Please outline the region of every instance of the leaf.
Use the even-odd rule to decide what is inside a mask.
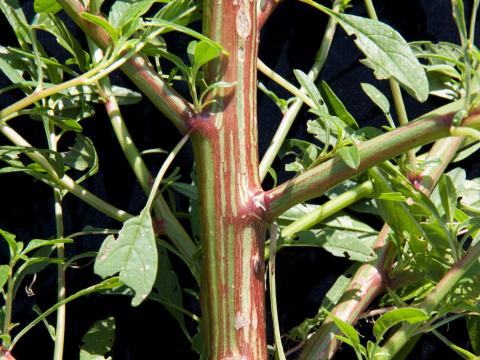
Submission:
[[[115,321],[113,317],[109,317],[105,319],[95,322],[89,329],[82,338],[82,344],[80,350],[80,360],[112,360],[111,356],[106,357],[107,353],[112,349],[115,333]]]
[[[337,117],[341,119],[346,124],[353,129],[359,129],[358,125],[354,118],[346,108],[345,106],[337,96],[326,82],[322,80],[320,84],[323,97],[327,104],[327,105]]]
[[[331,313],[327,311],[326,311],[329,317],[331,317],[334,322],[341,332],[351,341],[350,345],[354,348],[356,352],[359,352],[361,347],[360,338],[358,333],[353,326],[341,319],[337,317]]]
[[[453,182],[449,176],[443,175],[440,180],[439,185],[439,191],[442,204],[448,222],[453,223],[455,210],[457,205],[457,193]]]
[[[16,240],[16,236],[15,235],[8,232],[0,229],[0,235],[7,241],[10,253],[10,259],[16,258],[17,254],[18,244]]]
[[[343,147],[337,150],[337,153],[342,160],[351,168],[356,170],[358,167],[360,163],[360,155],[358,149],[355,145],[344,147]]]
[[[104,18],[100,16],[94,15],[86,12],[82,12],[81,16],[86,20],[101,27],[102,29],[106,31],[108,35],[112,38],[113,42],[117,42],[118,40],[118,33],[116,29]]]
[[[221,51],[218,46],[214,46],[211,42],[209,42],[202,40],[196,44],[194,49],[193,64],[194,68],[198,69],[202,66],[221,55]]]
[[[97,166],[98,160],[96,152],[92,141],[87,137],[77,132],[75,139],[75,143],[66,154],[64,160],[67,165],[77,170],[82,171]]]
[[[318,89],[311,79],[301,70],[296,69],[293,70],[294,74],[298,81],[305,90],[308,96],[313,102],[318,110],[328,113],[328,110],[324,102]]]
[[[428,314],[423,310],[416,308],[408,308],[401,308],[392,310],[386,313],[377,319],[373,327],[373,333],[378,342],[382,340],[385,333],[391,328],[397,324],[401,322],[406,321],[413,324],[425,321],[429,318]]]
[[[390,104],[386,96],[374,86],[370,84],[366,83],[361,83],[361,86],[363,90],[366,94],[381,110],[384,114],[390,114]]]
[[[405,196],[399,192],[386,192],[379,194],[377,197],[377,199],[383,200],[394,201],[405,202],[406,200]]]
[[[198,201],[198,196],[196,187],[190,184],[179,182],[174,182],[169,185],[171,187],[178,192],[182,194],[190,199]]]
[[[473,350],[477,355],[480,354],[480,317],[478,316],[467,316],[466,321],[467,329],[471,345]]]
[[[135,291],[135,295],[132,301],[132,306],[138,306],[148,295],[151,291],[155,282],[158,264],[158,254],[156,248],[155,237],[150,214],[145,208],[139,215],[130,219],[125,222],[116,239],[111,235],[107,237],[101,247],[97,256],[94,268],[95,273],[104,278],[119,272],[120,280]]]
[[[39,239],[34,239],[30,240],[26,247],[24,249],[21,253],[21,255],[25,255],[29,253],[42,247],[54,245],[59,244],[64,244],[71,243],[75,242],[71,239],[62,238],[62,239],[45,240]]]
[[[52,14],[56,13],[62,9],[62,8],[59,3],[55,0],[34,0],[34,11],[37,13],[52,13]]]
[[[116,99],[119,105],[129,105],[136,104],[142,100],[142,94],[140,93],[124,87],[113,85],[112,88],[112,92]]]
[[[108,18],[110,24],[114,27],[119,30],[123,27],[145,14],[156,1],[157,0],[145,0],[141,1],[137,0],[116,0],[110,10]]]
[[[6,265],[0,265],[0,288],[1,290],[8,280],[9,276],[10,278],[11,271],[10,266]]]
[[[300,0],[326,13],[337,20],[339,24],[348,34],[356,36],[355,43],[357,47],[368,57],[362,62],[373,69],[377,79],[386,79],[393,77],[405,88],[407,92],[418,100],[422,102],[427,99],[429,90],[428,86],[428,82],[425,71],[422,66],[416,58],[408,44],[399,33],[389,26],[376,20],[341,13],[337,13],[326,7],[316,3],[311,0]]]

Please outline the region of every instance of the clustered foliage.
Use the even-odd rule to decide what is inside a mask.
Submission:
[[[282,196],[272,164],[276,157],[291,159],[285,169],[312,186],[308,200],[325,194],[329,200],[319,205],[296,199],[269,224],[269,236],[265,244],[275,341],[268,349],[272,357],[285,358],[282,339],[295,351],[303,347],[300,358],[331,358],[341,342],[351,347],[359,359],[391,359],[398,353],[404,358],[422,334],[432,333],[462,358],[475,359],[480,355],[480,265],[480,179],[467,179],[466,171],[457,166],[442,174],[448,164],[471,156],[480,146],[479,120],[480,52],[475,45],[475,22],[479,0],[470,1],[468,17],[462,0],[452,0],[452,8],[461,43],[406,42],[397,31],[377,20],[371,0],[364,0],[370,19],[349,15],[350,0],[336,0],[328,4],[299,0],[331,17],[323,43],[311,72],[293,70],[299,86],[288,82],[259,61],[259,70],[292,93],[291,99],[283,99],[259,82],[259,88],[281,109],[286,127],[281,127],[260,165],[260,178],[270,175],[276,184],[269,194]],[[62,359],[66,323],[61,311],[68,302],[95,292],[131,297],[132,307],[151,300],[166,308],[200,356],[206,356],[206,336],[201,331],[201,315],[184,308],[184,296],[199,297],[203,244],[195,167],[181,173],[192,172],[191,180],[168,168],[191,134],[168,104],[168,100],[184,106],[174,89],[180,89],[187,94],[188,111],[195,117],[222,110],[222,96],[238,90],[236,82],[226,82],[219,73],[211,74],[218,59],[236,56],[192,27],[203,18],[202,5],[191,0],[116,0],[109,8],[100,1],[34,0],[35,17],[27,20],[18,0],[0,0],[0,9],[15,34],[18,45],[0,47],[0,70],[11,83],[0,92],[22,91],[25,97],[0,111],[0,132],[5,137],[0,147],[1,177],[20,172],[53,188],[56,230],[50,239],[19,239],[6,228],[0,234],[9,252],[8,262],[0,266],[0,285],[4,302],[0,312],[1,348],[0,358],[12,359],[23,335],[38,324],[43,324],[55,343],[55,359]],[[287,247],[321,247],[333,256],[351,259],[353,266],[338,278],[324,298],[317,315],[280,335],[276,311],[275,278],[275,253]],[[316,78],[327,55],[336,25],[344,30],[365,56],[361,62],[372,70],[377,79],[390,81],[396,110],[373,84],[361,83],[362,90],[386,117],[383,128],[362,127],[326,82]],[[94,143],[83,131],[83,125],[104,107],[118,142],[148,200],[138,216],[116,208],[81,186],[101,168]],[[141,101],[143,91],[184,135],[174,150],[150,149],[139,152],[121,116],[121,107]],[[25,284],[25,276],[52,270],[51,264],[58,266],[58,302],[47,309],[35,308],[39,316],[29,323],[18,323],[12,317],[16,296]],[[85,227],[70,235],[63,232],[62,200],[71,193],[122,224],[116,229]],[[83,360],[111,355],[115,329],[114,318],[99,319],[84,336],[79,356]],[[148,70],[157,77],[161,93],[157,97],[147,83],[131,89],[110,84],[109,73],[121,68],[132,75],[131,61],[139,62],[149,60]],[[94,258],[93,271],[104,280],[74,294],[64,286],[65,275],[79,259]],[[448,104],[408,125],[400,88],[421,103],[432,95],[448,100]],[[438,330],[450,322],[465,318],[472,345],[467,350],[454,344]],[[59,11],[77,2],[88,10],[72,19],[99,36],[88,33],[84,42],[72,35]],[[99,250],[65,258],[65,248],[91,234],[105,237]],[[301,105],[308,107],[307,139],[284,139]],[[169,260],[174,255],[187,265],[199,288],[183,289]],[[45,134],[47,147],[29,143],[15,128],[16,122],[27,121]],[[362,337],[354,326],[359,316],[375,301],[373,336]],[[452,120],[448,128],[419,129],[418,144],[408,145],[415,131],[403,133],[424,121],[444,117]],[[172,53],[164,35],[175,31],[192,39],[182,53]],[[51,34],[68,55],[59,59],[37,39],[43,32]],[[155,152],[168,155],[158,173],[152,176],[142,157]],[[364,213],[376,216],[386,224],[381,230],[361,220]],[[311,178],[319,168],[336,179],[330,182]],[[179,196],[190,203],[188,215],[176,210]],[[378,152],[392,147],[391,160],[368,152],[373,148]],[[425,154],[421,145],[443,137]],[[190,223],[186,230],[179,221],[185,217]],[[52,325],[53,313],[57,313],[57,326]],[[195,334],[191,323],[198,324]]]

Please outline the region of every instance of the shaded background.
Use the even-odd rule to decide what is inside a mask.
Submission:
[[[116,338],[113,353],[115,359],[197,359],[172,317],[159,305],[148,301],[136,308],[131,307],[129,298],[92,295],[68,304],[65,360],[77,359],[80,339],[93,322],[114,315],[116,322]],[[333,257],[321,249],[300,249],[284,249],[277,256],[277,289],[282,333],[286,332],[305,318],[315,316],[325,293],[335,280],[351,263],[347,260]],[[266,64],[295,84],[292,69],[308,71],[321,42],[326,16],[302,3],[288,0],[281,3],[262,31],[259,56]],[[26,242],[32,238],[51,238],[55,234],[51,189],[27,176],[20,174],[0,175],[0,228],[16,234],[18,239]],[[84,133],[92,139],[99,155],[100,169],[98,174],[86,182],[85,186],[101,197],[119,207],[134,213],[142,208],[146,200],[118,146],[103,109],[98,106],[96,117],[83,120]],[[337,29],[329,56],[320,77],[329,84],[360,124],[380,127],[385,124],[383,115],[364,94],[360,82],[371,82],[389,95],[388,82],[377,82],[370,71],[357,61],[363,57],[341,29]],[[458,42],[456,28],[451,15],[451,5],[449,0],[405,0],[401,1],[375,0],[379,18],[399,31],[408,41],[421,40]],[[146,99],[136,105],[123,107],[122,112],[135,142],[140,149],[157,148],[171,149],[179,140],[176,131]],[[35,296],[29,297],[20,291],[14,310],[14,321],[24,324],[36,316],[30,309],[35,302],[44,310],[55,301],[55,269],[51,267],[41,272],[33,286]],[[85,205],[69,194],[64,201],[65,234],[77,232],[87,225],[118,228],[119,224]],[[39,325],[22,339],[15,351],[17,359],[50,359],[54,347],[43,325]],[[265,151],[282,116],[272,101],[259,92],[258,106],[260,153]],[[424,335],[408,359],[457,359],[456,355],[431,335]],[[20,118],[10,123],[35,146],[45,146],[41,124]],[[68,290],[72,293],[99,280],[92,273],[92,266],[68,270]],[[81,237],[68,247],[68,256],[89,250],[97,250],[103,237]],[[444,103],[433,97],[422,105],[405,95],[409,118],[413,118]],[[468,337],[461,320],[449,326],[445,334],[458,345],[468,347]],[[192,161],[191,149],[186,148],[174,164],[183,168],[183,181],[188,182]],[[307,118],[303,112],[293,126],[290,137],[313,139],[305,132]],[[14,36],[4,18],[0,15],[1,45],[16,45]],[[170,50],[182,55],[188,39],[182,36],[171,35],[167,37]],[[195,287],[188,270],[171,256],[183,287]],[[40,40],[55,56],[66,57],[65,53],[50,35],[39,35]],[[480,168],[474,161],[475,156],[458,164],[466,169],[469,178],[479,177]],[[1,108],[22,97],[21,93],[9,92],[0,96]],[[288,98],[288,93],[260,75],[260,80],[281,97]],[[163,157],[152,156],[145,158],[153,173],[162,165]],[[350,13],[366,16],[362,1],[353,1]],[[120,73],[114,73],[111,80],[116,84],[134,88]],[[184,294],[185,306],[199,313],[198,304],[188,294]],[[284,164],[278,160],[275,165],[281,182],[292,175],[282,171]],[[20,1],[28,17],[32,17],[32,1]],[[62,14],[71,31],[83,40],[83,34]],[[351,359],[355,356],[345,348],[336,359]],[[368,333],[369,323],[360,321],[358,329]],[[1,247],[0,260],[5,261],[5,248]],[[0,74],[1,88],[9,83]],[[374,224],[378,229],[382,224],[377,220]],[[184,200],[179,207],[187,208]],[[7,144],[2,137],[0,144]]]

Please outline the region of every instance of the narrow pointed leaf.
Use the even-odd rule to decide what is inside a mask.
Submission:
[[[84,12],[84,13],[81,14],[84,19],[99,26],[108,33],[115,43],[118,39],[118,34],[116,29],[104,18],[103,17]]]
[[[108,236],[102,245],[97,257],[95,264],[94,272],[104,278],[119,273],[120,280],[135,291],[135,295],[132,301],[132,306],[137,306],[146,298],[151,291],[155,282],[158,263],[158,254],[156,248],[155,237],[152,225],[151,217],[148,211],[143,210],[140,215],[130,219],[125,222],[116,239],[112,236]]]
[[[424,311],[420,309],[414,308],[400,308],[388,312],[377,319],[374,325],[373,330],[374,335],[378,342],[381,340],[386,332],[392,327],[401,322],[406,321],[412,324],[425,321],[429,318],[428,314]]]

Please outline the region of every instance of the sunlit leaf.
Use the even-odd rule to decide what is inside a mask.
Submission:
[[[84,19],[90,22],[99,26],[104,30],[105,30],[110,37],[111,37],[114,42],[117,42],[118,38],[118,33],[116,29],[104,18],[101,16],[94,15],[86,12],[83,12],[81,15]]]
[[[366,83],[361,83],[361,86],[363,90],[372,101],[381,109],[383,113],[388,114],[390,113],[390,104],[386,96],[381,92],[374,86],[370,84]]]
[[[401,322],[406,321],[413,324],[425,321],[429,318],[428,314],[424,311],[420,309],[416,308],[398,308],[400,309],[395,309],[388,312],[383,315],[376,320],[373,329],[374,335],[378,342],[383,338],[384,334],[392,327],[397,324]]]
[[[357,169],[360,164],[360,155],[358,149],[355,145],[351,145],[353,146],[349,146],[343,147],[337,150],[337,153],[340,157],[349,167],[353,169]]]
[[[94,269],[95,273],[104,278],[119,273],[120,280],[135,291],[135,295],[132,301],[132,306],[137,306],[145,299],[151,291],[155,282],[158,264],[158,256],[156,248],[155,237],[150,214],[147,210],[143,210],[140,215],[127,220],[120,231],[117,239],[110,235],[106,238],[101,247],[97,256]]]
[[[34,0],[34,9],[36,13],[53,13],[53,14],[61,10],[62,8],[59,3],[55,0]]]

